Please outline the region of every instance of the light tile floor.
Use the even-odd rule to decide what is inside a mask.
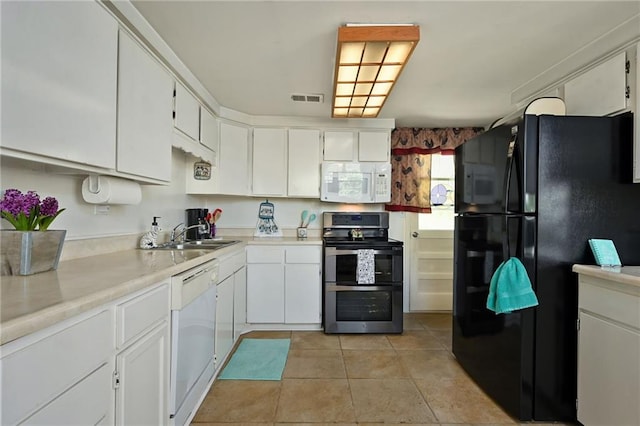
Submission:
[[[321,424],[346,425],[384,423],[389,425],[405,423],[427,425],[511,425],[518,424],[480,390],[457,363],[451,352],[451,314],[414,313],[405,315],[403,335],[326,335],[321,331],[303,332],[252,332],[242,336],[254,338],[292,338],[282,381],[254,381],[216,380],[195,416],[192,425],[199,426],[260,423],[273,425],[284,424]]]

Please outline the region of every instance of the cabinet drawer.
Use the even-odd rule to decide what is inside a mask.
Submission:
[[[116,306],[116,317],[117,329],[116,336],[118,348],[122,348],[143,332],[151,327],[156,323],[169,315],[170,311],[169,306],[169,284],[165,283],[160,286],[152,290]]]
[[[2,373],[2,388],[10,392],[2,392],[1,401],[2,410],[0,424],[16,424],[43,406],[104,363],[113,352],[113,323],[111,311],[103,310],[79,322],[76,320],[68,326],[38,341],[5,356],[0,361],[0,369]]]
[[[256,246],[254,247],[247,247],[247,263],[283,263],[284,259],[284,247],[278,246]]]
[[[321,263],[322,257],[321,259],[322,247],[318,246],[314,246],[304,247],[294,246],[296,247],[286,247],[286,263]]]
[[[579,307],[581,311],[588,311],[640,330],[640,301],[640,297],[614,290],[609,288],[604,288],[608,285],[607,281],[595,277],[585,276],[580,276],[579,285]]]
[[[221,282],[228,277],[240,269],[245,266],[247,257],[244,249],[237,253],[233,253],[223,257],[218,260],[220,261],[219,268],[219,276],[218,281]]]
[[[43,425],[85,425],[108,424],[111,416],[110,408],[112,404],[112,387],[111,376],[112,368],[109,368],[109,363],[104,365],[50,403],[27,420],[24,424]]]

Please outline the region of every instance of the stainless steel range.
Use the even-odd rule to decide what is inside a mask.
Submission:
[[[401,333],[403,329],[402,313],[403,303],[403,242],[388,238],[389,216],[387,212],[324,212],[323,217],[323,324],[325,333]]]

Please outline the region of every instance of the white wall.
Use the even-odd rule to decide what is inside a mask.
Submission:
[[[111,236],[145,232],[149,229],[153,216],[160,216],[159,222],[166,227],[176,224],[184,220],[184,209],[186,205],[196,205],[200,203],[199,197],[184,195],[185,175],[183,170],[184,156],[180,151],[173,150],[172,167],[172,181],[170,186],[142,185],[142,202],[138,205],[111,205],[108,215],[94,215],[95,205],[86,203],[83,199],[81,193],[82,182],[87,175],[78,175],[54,173],[41,165],[2,158],[0,180],[2,189],[15,188],[22,191],[35,190],[41,197],[52,196],[58,199],[60,208],[67,208],[54,222],[50,229],[67,229],[67,239],[79,239],[100,236]],[[6,220],[2,220],[1,229],[11,229],[11,225]]]
[[[147,231],[151,224],[153,216],[161,217],[158,221],[162,229],[167,231],[185,220],[185,208],[207,208],[211,211],[216,208],[222,208],[223,214],[217,225],[219,229],[240,228],[254,229],[256,224],[259,204],[265,201],[264,197],[250,197],[185,195],[185,157],[182,151],[174,149],[172,157],[172,180],[169,186],[149,185],[142,185],[142,202],[138,205],[110,205],[108,215],[94,215],[95,205],[84,202],[81,193],[81,186],[86,174],[80,175],[53,173],[44,166],[10,159],[2,158],[0,176],[1,189],[15,188],[22,191],[35,190],[41,197],[52,196],[58,199],[60,207],[66,209],[54,222],[50,229],[67,229],[67,240],[119,235],[138,234]],[[275,205],[275,221],[281,229],[294,229],[299,226],[301,211],[306,210],[317,215],[315,222],[310,225],[310,229],[319,231],[322,227],[322,211],[378,211],[383,209],[383,204],[367,205],[352,205],[322,202],[318,199],[299,199],[273,198],[268,200]],[[1,220],[0,229],[11,229],[11,225],[5,220]]]
[[[376,211],[384,209],[382,204],[369,205],[364,204],[353,205],[322,202],[318,199],[268,198],[269,202],[274,203],[274,218],[277,225],[282,229],[294,229],[300,225],[301,214],[303,210],[308,210],[308,215],[315,213],[317,217],[315,221],[309,225],[310,229],[320,230],[322,226],[322,212],[327,211]],[[211,211],[216,208],[220,208],[224,211],[217,225],[218,229],[231,228],[249,228],[254,229],[258,219],[258,210],[260,203],[265,201],[266,197],[205,196],[205,205],[191,207],[205,207]]]

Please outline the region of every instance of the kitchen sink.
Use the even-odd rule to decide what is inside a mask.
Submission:
[[[157,250],[187,250],[191,249],[208,250],[213,250],[222,248],[231,245],[241,242],[238,240],[199,240],[197,241],[175,242],[170,242],[162,244],[152,249]]]

